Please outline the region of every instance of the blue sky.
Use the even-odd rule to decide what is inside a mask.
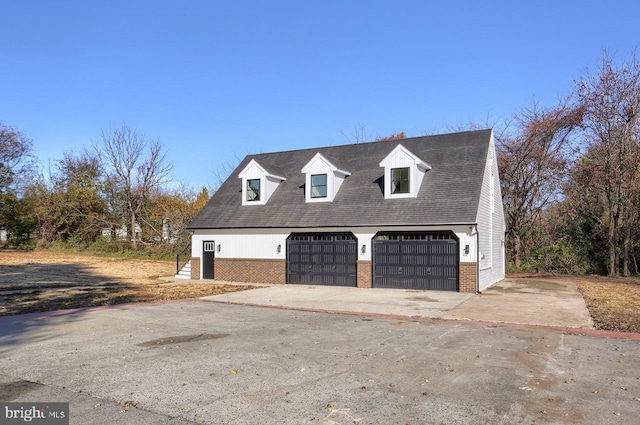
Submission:
[[[78,151],[98,140],[102,130],[127,124],[150,138],[162,140],[174,165],[174,178],[197,188],[217,183],[214,175],[247,154],[342,144],[360,128],[373,137],[404,131],[410,136],[446,131],[447,127],[508,117],[535,100],[547,107],[572,90],[573,82],[607,50],[625,58],[639,43],[640,1],[459,1],[455,2],[350,0],[233,1],[197,0],[0,0],[2,19],[0,27],[0,122],[16,127],[34,140],[35,152],[45,169],[66,151]]]

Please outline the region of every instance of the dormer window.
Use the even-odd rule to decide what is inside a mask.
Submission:
[[[247,180],[247,186],[246,190],[247,196],[247,201],[260,201],[260,179],[250,179],[252,180]]]
[[[395,168],[391,170],[391,176],[392,182],[391,193],[394,194],[410,193],[409,176],[409,170],[408,166],[403,168]]]
[[[238,176],[242,181],[242,205],[265,205],[280,183],[286,179],[283,172],[278,168],[264,163],[260,164],[253,158],[246,167],[240,172]]]
[[[332,158],[326,157],[318,152],[301,170],[305,175],[305,199],[307,203],[318,202],[332,202],[336,196],[341,185],[350,174],[340,162]]]
[[[432,167],[402,145],[398,144],[380,163],[380,167],[384,167],[384,193],[385,199],[404,198],[417,197],[426,172]]]
[[[311,175],[311,198],[327,198],[327,174],[318,174],[316,175]]]

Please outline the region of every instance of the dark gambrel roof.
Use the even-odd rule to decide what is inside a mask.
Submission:
[[[189,225],[189,229],[340,227],[458,224],[471,224],[476,222],[483,175],[491,137],[491,130],[475,131],[310,149],[250,155],[243,160]],[[432,167],[426,174],[417,198],[385,199],[383,181],[384,169],[378,165],[400,143]],[[305,175],[300,171],[318,152],[328,158],[334,158],[352,174],[345,180],[333,202],[306,203],[304,193]],[[242,206],[242,180],[237,176],[253,158],[260,164],[270,164],[283,172],[286,178],[265,205]]]

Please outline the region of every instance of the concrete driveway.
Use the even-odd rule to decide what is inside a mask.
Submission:
[[[386,289],[368,289],[339,287],[292,285],[276,285],[249,291],[231,293],[203,298],[209,301],[242,305],[265,306],[311,311],[367,314],[411,318],[433,318],[536,325],[592,329],[593,324],[583,299],[575,283],[532,279],[506,279],[477,295],[457,292]]]

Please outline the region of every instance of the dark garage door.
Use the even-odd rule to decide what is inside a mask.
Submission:
[[[320,233],[316,234],[291,234],[287,240],[287,284],[299,284],[345,286],[356,286],[357,266],[357,240],[353,234],[333,234]]]
[[[385,233],[376,235],[373,244],[373,287],[386,288],[447,290],[458,291],[458,241],[453,233]]]

